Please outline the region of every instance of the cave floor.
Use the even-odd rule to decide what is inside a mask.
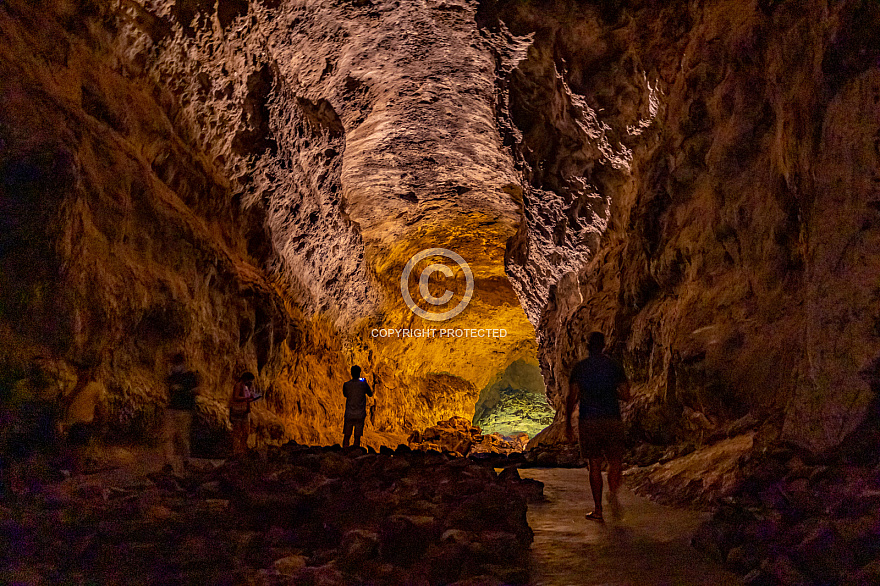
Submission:
[[[529,504],[528,521],[535,534],[531,550],[531,573],[533,586],[610,585],[618,586],[629,585],[649,586],[672,585],[732,585],[741,583],[739,579],[706,559],[689,545],[690,536],[706,517],[704,513],[662,506],[640,497],[623,487],[620,496],[623,514],[621,520],[612,520],[605,504],[605,524],[584,520],[585,513],[592,509],[587,469],[534,469],[520,469],[521,476],[535,479],[545,483],[544,493],[548,502]]]

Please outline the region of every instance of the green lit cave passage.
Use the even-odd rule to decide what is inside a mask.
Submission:
[[[518,359],[509,365],[504,371],[497,374],[492,382],[482,389],[476,406],[473,424],[481,429],[484,434],[498,433],[510,437],[522,432],[532,438],[553,422],[555,412],[548,403],[543,380],[537,362],[529,362],[523,359]]]

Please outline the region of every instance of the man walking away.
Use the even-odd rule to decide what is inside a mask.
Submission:
[[[600,332],[592,332],[588,339],[589,357],[577,363],[571,372],[569,392],[566,403],[566,437],[571,441],[572,433],[571,417],[575,405],[579,400],[579,441],[582,458],[589,460],[590,485],[594,502],[594,510],[585,517],[590,520],[603,521],[602,495],[603,491],[602,464],[605,458],[608,464],[609,503],[612,507],[612,513],[619,511],[617,495],[622,479],[622,459],[624,451],[624,430],[618,400],[630,401],[629,384],[621,367],[603,352],[605,343],[604,335]]]
[[[351,368],[352,379],[343,383],[343,394],[346,399],[344,418],[343,440],[342,447],[347,448],[353,430],[354,432],[354,446],[359,448],[367,413],[366,408],[366,396],[373,396],[373,391],[365,379],[361,377],[361,368],[356,365]]]
[[[230,407],[230,419],[232,424],[233,456],[244,454],[247,450],[247,440],[250,432],[249,417],[252,402],[258,398],[254,390],[254,374],[245,371],[239,378],[234,387]]]

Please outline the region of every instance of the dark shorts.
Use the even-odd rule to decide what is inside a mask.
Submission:
[[[600,419],[579,419],[579,440],[581,456],[586,459],[604,458],[620,460],[624,453],[624,430],[623,423],[620,419],[612,418],[604,418]]]
[[[343,431],[344,435],[350,435],[353,429],[355,437],[359,437],[363,435],[366,416],[363,417],[355,418],[344,418],[344,429]]]

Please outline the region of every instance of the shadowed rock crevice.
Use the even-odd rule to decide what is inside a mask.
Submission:
[[[238,156],[257,155],[267,151],[272,156],[277,150],[277,145],[270,128],[270,118],[269,101],[275,80],[275,76],[270,66],[266,64],[249,76],[246,85],[247,91],[242,108],[242,123],[247,129],[238,132],[233,140],[232,149]]]

